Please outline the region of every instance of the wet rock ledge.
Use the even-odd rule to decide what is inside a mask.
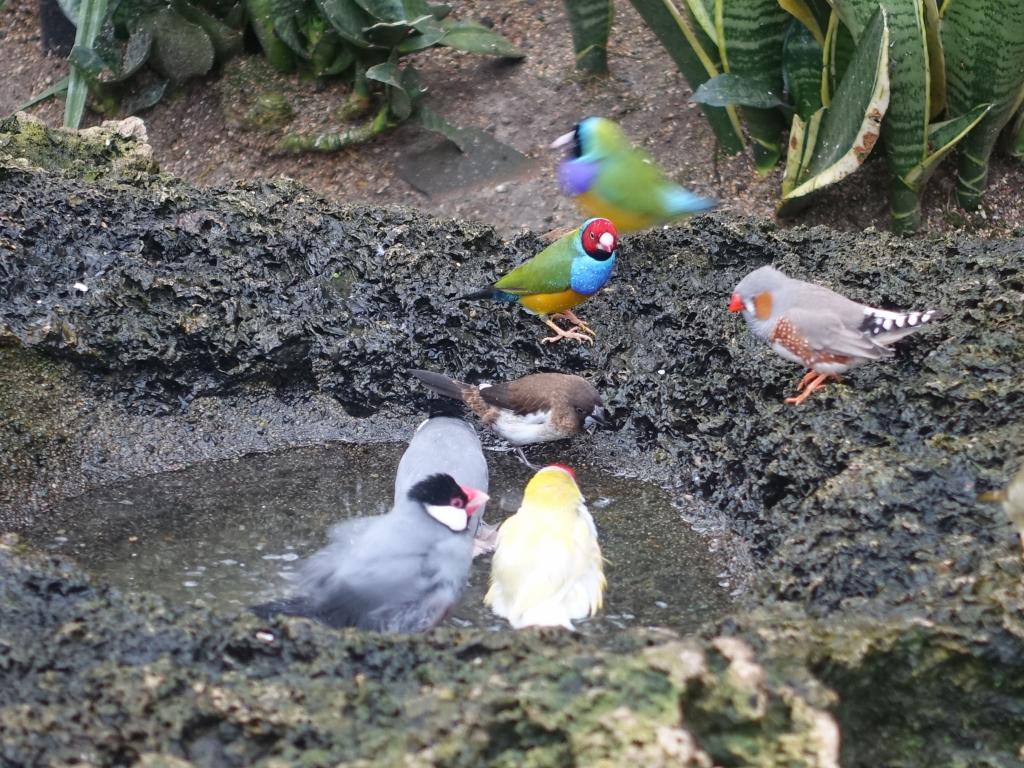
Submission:
[[[542,347],[540,326],[517,312],[459,303],[452,298],[523,259],[541,245],[531,234],[504,243],[486,226],[391,209],[337,207],[290,183],[239,183],[219,189],[196,188],[155,171],[141,126],[129,122],[75,136],[14,118],[0,123],[0,530],[22,532],[42,523],[55,501],[95,486],[201,461],[327,440],[385,440],[405,437],[425,406],[425,396],[402,372],[415,365],[473,378],[518,376],[541,367],[585,374],[606,394],[615,426],[570,446],[542,449],[537,458],[583,463],[672,486],[697,522],[722,528],[753,561],[753,573],[732,617],[687,640],[657,629],[625,633],[608,649],[563,632],[479,633],[446,629],[413,639],[330,631],[297,619],[264,624],[249,616],[223,616],[93,584],[72,563],[30,552],[9,534],[0,550],[0,764],[547,766],[677,765],[1011,766],[1024,764],[1024,575],[1015,536],[998,507],[977,503],[976,494],[1005,483],[1024,455],[1024,241],[900,240],[883,233],[841,234],[820,228],[787,230],[721,215],[626,239],[612,287],[586,305],[586,316],[600,331],[598,345]],[[798,409],[781,405],[800,373],[750,338],[723,306],[740,276],[766,262],[884,306],[944,307],[951,317],[900,346],[893,362],[863,368]]]

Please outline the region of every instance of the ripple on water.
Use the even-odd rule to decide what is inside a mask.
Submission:
[[[340,445],[245,457],[142,478],[70,499],[54,510],[43,527],[27,534],[36,544],[71,555],[99,579],[123,588],[152,591],[176,601],[200,600],[215,608],[240,608],[283,595],[300,559],[325,544],[328,529],[341,518],[385,512],[392,499],[394,471],[405,445]],[[609,584],[602,616],[577,626],[583,632],[601,634],[636,625],[657,625],[688,632],[727,613],[731,600],[722,578],[725,562],[707,549],[706,541],[688,527],[666,493],[654,486],[577,467],[578,480],[597,524]],[[492,498],[486,518],[495,523],[516,511],[531,471],[509,455],[488,452]],[[508,627],[482,604],[489,568],[488,556],[475,561],[467,590],[450,623],[457,626],[502,629]]]

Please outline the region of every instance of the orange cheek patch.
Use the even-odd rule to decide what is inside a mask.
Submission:
[[[766,320],[771,316],[772,306],[772,295],[768,292],[764,292],[755,296],[753,300],[754,305],[755,315],[758,320]]]

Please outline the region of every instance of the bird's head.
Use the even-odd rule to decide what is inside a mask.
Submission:
[[[523,506],[550,510],[573,509],[583,502],[583,498],[576,483],[574,471],[570,467],[559,464],[552,464],[541,469],[530,479],[524,491]]]
[[[599,117],[589,117],[580,121],[570,132],[559,137],[551,145],[552,149],[568,148],[570,157],[576,159],[583,157],[598,159],[609,156],[617,152],[630,149],[631,145],[625,134],[617,124],[607,118]]]
[[[786,278],[782,273],[770,266],[764,266],[750,273],[741,280],[734,289],[728,308],[729,312],[742,312],[746,320],[753,325],[770,322],[778,309],[776,297]]]
[[[453,531],[460,532],[467,528],[470,518],[490,499],[487,494],[477,489],[459,485],[449,474],[435,474],[424,479],[412,486],[408,493],[410,499],[420,504],[429,516]]]
[[[584,251],[591,257],[599,261],[604,261],[613,255],[617,249],[618,241],[617,231],[610,220],[602,218],[596,218],[586,221],[580,230],[580,240]]]
[[[579,377],[573,377],[566,396],[569,406],[573,409],[579,431],[588,430],[605,423],[603,401],[594,387],[587,381]]]

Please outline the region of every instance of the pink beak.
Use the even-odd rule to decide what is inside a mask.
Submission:
[[[485,505],[490,498],[488,494],[474,488],[460,485],[460,487],[468,498],[466,509],[467,517],[471,516],[479,509]]]
[[[737,312],[742,311],[745,307],[744,303],[738,293],[734,293],[731,297],[731,300],[728,306],[728,312]]]

